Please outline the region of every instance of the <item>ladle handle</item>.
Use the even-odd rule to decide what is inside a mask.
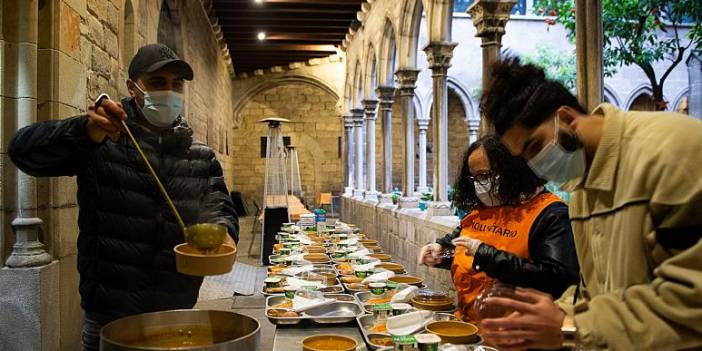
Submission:
[[[173,202],[159,178],[155,171],[151,165],[143,151],[127,125],[124,120],[121,120],[121,123],[124,129],[135,146],[138,152],[143,160],[156,183],[159,189],[162,194],[175,217],[184,235],[185,233],[185,225],[178,211]]]

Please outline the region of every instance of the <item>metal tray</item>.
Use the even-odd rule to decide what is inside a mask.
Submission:
[[[336,280],[336,284],[328,286],[326,288],[330,288],[334,291],[329,291],[324,293],[333,294],[340,294],[344,292],[344,287],[338,279],[337,277]],[[260,291],[262,295],[267,296],[280,296],[284,295],[284,292],[278,293],[270,293],[266,292],[265,286],[265,282],[261,287]]]
[[[268,311],[274,306],[283,302],[285,298],[284,296],[269,296],[266,300],[266,317],[274,324],[279,324],[283,325],[298,324],[306,320],[319,324],[335,324],[346,323],[352,321],[357,317],[364,314],[362,308],[353,300],[353,296],[345,294],[325,294],[324,297],[336,298],[337,302],[327,305],[316,307],[301,313],[299,317],[274,317],[268,316]]]
[[[364,339],[369,347],[373,350],[392,350],[392,347],[388,348],[388,347],[371,343],[371,339],[372,335],[390,336],[390,334],[386,332],[385,333],[371,332],[368,330],[374,325],[374,316],[371,314],[365,314],[356,318],[356,319]],[[449,316],[455,319],[452,315],[448,315],[447,313],[439,312],[434,312],[433,319],[434,317],[434,321],[449,320]],[[484,342],[481,337],[478,342],[470,345],[480,345]],[[414,334],[425,333],[423,329]]]

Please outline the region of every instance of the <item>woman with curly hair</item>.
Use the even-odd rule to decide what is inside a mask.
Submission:
[[[421,249],[418,260],[422,264],[450,269],[456,288],[458,300],[457,316],[464,320],[476,322],[478,317],[473,314],[473,302],[481,291],[496,281],[516,286],[533,288],[559,297],[569,286],[579,281],[579,270],[568,213],[567,205],[554,195],[544,189],[544,180],[538,178],[522,158],[513,157],[496,137],[485,137],[470,145],[464,156],[453,199],[454,205],[468,212],[454,232],[426,245]],[[451,258],[441,258],[441,250],[455,248],[455,256]]]

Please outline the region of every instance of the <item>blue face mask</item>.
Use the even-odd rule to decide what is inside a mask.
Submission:
[[[144,116],[147,121],[154,126],[162,128],[171,127],[182,111],[183,103],[183,94],[169,90],[144,92],[136,83],[135,86],[144,96],[144,105],[141,109]]]
[[[564,149],[558,142],[558,119],[556,116],[555,121],[555,133],[554,140],[547,145],[535,156],[528,161],[529,166],[536,175],[543,179],[561,183],[584,176],[586,166],[584,148],[581,147],[572,152]]]

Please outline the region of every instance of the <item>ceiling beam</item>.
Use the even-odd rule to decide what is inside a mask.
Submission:
[[[257,6],[264,6],[268,4],[292,4],[315,5],[356,5],[360,7],[360,5],[364,0],[263,0],[265,1]],[[237,3],[252,3],[254,0],[214,0],[216,6],[222,6],[226,4]]]

